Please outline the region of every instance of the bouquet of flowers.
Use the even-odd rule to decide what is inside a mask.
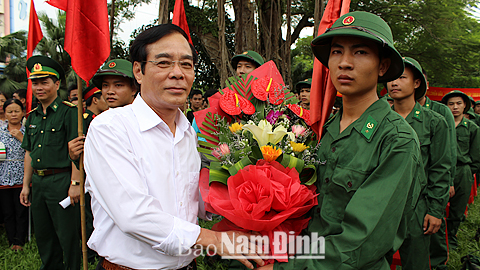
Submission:
[[[200,187],[207,211],[220,215],[224,217],[213,229],[221,231],[231,230],[254,231],[273,239],[273,233],[280,231],[292,235],[299,235],[306,227],[310,218],[305,216],[308,211],[318,203],[315,192],[316,170],[317,161],[316,154],[318,144],[314,134],[309,125],[310,119],[309,111],[296,104],[298,100],[285,85],[274,63],[270,61],[258,68],[247,76],[229,78],[227,87],[209,99],[211,108],[194,113],[196,120],[202,133],[198,136],[204,138],[206,142],[199,141],[199,151],[212,161],[208,169],[203,169],[200,176]],[[286,254],[274,254],[270,239],[270,255],[278,261],[288,261]]]

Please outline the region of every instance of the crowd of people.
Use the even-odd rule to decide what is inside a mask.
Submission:
[[[318,205],[311,212],[311,219],[306,234],[315,232],[325,237],[325,259],[291,259],[287,262],[265,265],[258,250],[229,254],[219,233],[199,227],[197,217],[209,219],[198,190],[199,172],[203,161],[197,151],[197,126],[194,113],[209,107],[208,100],[217,90],[192,90],[197,54],[183,30],[172,24],[155,26],[139,34],[130,47],[131,61],[115,59],[104,64],[84,90],[74,85],[68,86],[68,101],[61,100],[57,92],[66,74],[57,62],[47,56],[32,56],[27,62],[32,89],[38,104],[25,118],[26,90],[17,90],[11,98],[0,92],[0,142],[5,145],[6,155],[0,159],[0,200],[7,237],[11,250],[21,251],[27,236],[29,206],[32,212],[34,231],[43,269],[80,269],[80,221],[79,206],[81,173],[86,175],[86,209],[89,262],[99,260],[98,269],[196,269],[192,247],[221,250],[220,255],[234,255],[247,267],[253,269],[255,262],[260,269],[389,269],[393,254],[399,249],[403,269],[446,269],[448,250],[457,247],[456,235],[465,213],[474,177],[480,167],[480,105],[458,89],[446,94],[440,103],[426,97],[428,86],[427,74],[416,59],[401,56],[395,48],[390,27],[378,16],[364,12],[351,12],[341,17],[323,34],[311,41],[314,56],[329,69],[333,85],[342,95],[342,107],[337,109],[325,126],[317,156],[326,162],[317,168]],[[265,63],[261,55],[252,50],[233,56],[231,63],[238,76],[245,76]],[[302,108],[309,111],[312,78],[305,78],[294,85],[293,89]],[[84,136],[77,136],[77,106],[84,106]],[[232,242],[250,234],[230,231],[226,233]],[[377,83],[385,84],[388,95],[380,98],[377,92]],[[79,157],[84,152],[85,172],[79,171]],[[58,203],[69,197],[71,205],[64,207]],[[77,91],[82,91],[83,100],[79,103]],[[448,218],[445,210],[450,202]]]

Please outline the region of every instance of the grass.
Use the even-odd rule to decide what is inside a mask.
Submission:
[[[457,250],[450,252],[450,257],[448,264],[450,270],[460,270],[462,266],[461,259],[465,255],[476,252],[475,255],[480,256],[480,243],[474,240],[476,232],[480,227],[480,196],[477,196],[475,203],[469,206],[469,214],[466,220],[461,226],[458,233],[458,238],[459,246]],[[36,244],[34,236],[24,247],[23,252],[15,252],[10,250],[4,229],[0,227],[0,269],[5,270],[34,270],[39,269],[41,263]],[[229,268],[226,262],[216,257],[209,257],[201,256],[197,258],[198,270],[225,270]],[[205,228],[211,228],[218,220],[207,222],[201,221],[200,225]],[[94,270],[96,265],[90,264],[88,270]]]

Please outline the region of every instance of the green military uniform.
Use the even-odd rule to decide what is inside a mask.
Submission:
[[[424,107],[432,110],[438,113],[444,117],[447,123],[450,136],[450,141],[446,146],[451,146],[450,159],[452,163],[449,174],[450,174],[450,186],[454,186],[454,178],[456,169],[457,157],[457,143],[456,139],[455,122],[451,110],[445,105],[439,102],[430,100],[427,96],[425,102]],[[448,252],[446,239],[445,235],[446,225],[446,220],[443,216],[441,226],[438,232],[430,236],[430,263],[433,268],[440,267],[444,267],[444,266],[448,259]]]
[[[426,182],[418,139],[415,132],[401,116],[393,112],[385,99],[380,99],[375,102],[354,122],[340,132],[340,122],[343,115],[343,108],[325,126],[318,152],[320,163],[317,168],[318,206],[311,211],[312,217],[307,230],[307,234],[315,232],[325,237],[325,259],[309,259],[291,258],[288,263],[275,264],[274,269],[333,269],[337,270],[350,269],[389,269],[388,255],[398,249],[405,239],[408,223],[412,218],[421,191]],[[383,45],[382,50],[387,51],[392,63],[384,75],[378,78],[379,83],[394,80],[403,73],[403,60],[393,46],[393,37],[387,24],[377,16],[366,12],[351,12],[339,18],[327,32],[313,40],[312,46],[315,56],[327,67],[331,41],[333,36],[353,36],[365,38]],[[314,250],[310,248],[312,255],[318,255]]]
[[[463,117],[461,122],[456,127],[457,151],[457,162],[455,180],[454,178],[455,195],[450,200],[449,215],[447,219],[448,240],[450,248],[456,248],[457,244],[456,234],[461,223],[465,218],[464,214],[469,198],[473,181],[473,174],[478,172],[480,165],[480,142],[479,127],[473,122]],[[459,96],[463,98],[466,105],[464,113],[470,108],[470,101],[466,95],[459,91],[451,91],[442,98],[442,102],[446,104],[449,98],[455,96]]]
[[[290,259],[288,263],[278,265],[275,269],[390,269],[386,254],[399,248],[404,239],[408,221],[411,217],[421,189],[425,184],[425,179],[419,146],[414,130],[396,113],[392,111],[386,100],[380,99],[373,104],[352,124],[340,133],[340,122],[343,108],[325,127],[325,131],[318,153],[320,161],[325,161],[325,165],[319,165],[317,185],[319,195],[318,206],[313,209],[313,216],[308,228],[308,232],[317,232],[325,237],[325,260]]]

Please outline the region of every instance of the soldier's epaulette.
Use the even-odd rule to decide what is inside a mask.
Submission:
[[[67,101],[62,101],[62,103],[63,103],[70,107],[76,107],[76,105]]]
[[[89,115],[88,113],[84,113],[83,116],[84,119],[87,119]]]
[[[35,107],[35,108],[28,112],[27,114],[29,114],[34,111],[37,110],[38,107]]]

